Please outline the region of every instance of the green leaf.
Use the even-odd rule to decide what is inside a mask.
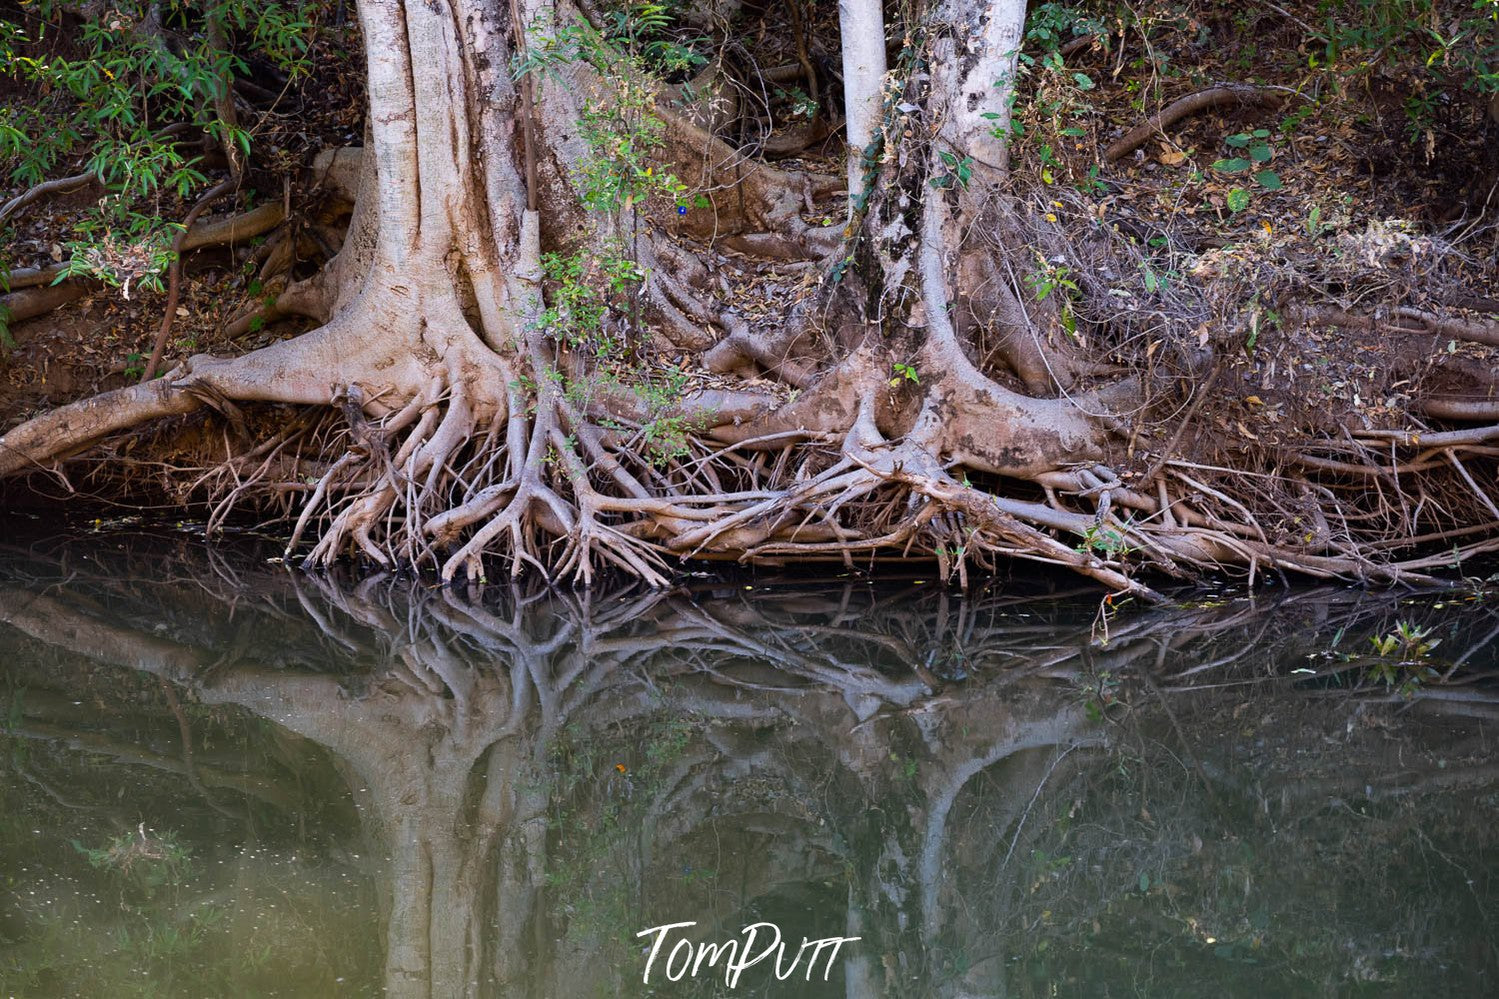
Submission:
[[[1258,163],[1268,162],[1272,157],[1272,152],[1269,146],[1263,143],[1257,143],[1249,148],[1249,155],[1252,160]]]
[[[1216,160],[1211,168],[1221,172],[1232,173],[1247,171],[1251,165],[1250,160],[1240,157]]]
[[[1140,892],[1148,892],[1150,885],[1150,878],[1147,872],[1142,871],[1139,877],[1138,884]]]
[[[1257,172],[1254,176],[1255,181],[1262,187],[1268,190],[1280,190],[1283,186],[1282,180],[1275,171],[1267,170]]]
[[[1228,137],[1224,140],[1227,145],[1233,148],[1242,148],[1248,145],[1250,141],[1250,136],[1246,134],[1240,133]]]
[[[1250,202],[1250,196],[1249,192],[1242,188],[1233,188],[1228,192],[1226,197],[1227,205],[1232,212],[1237,213],[1242,211],[1247,208]]]
[[[1092,79],[1087,74],[1080,72],[1074,72],[1073,77],[1079,88],[1085,91],[1093,89],[1096,85]]]

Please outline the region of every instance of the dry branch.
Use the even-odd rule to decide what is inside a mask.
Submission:
[[[1155,135],[1164,135],[1165,130],[1185,117],[1230,104],[1251,105],[1262,105],[1278,103],[1288,97],[1292,92],[1277,88],[1235,84],[1214,87],[1177,99],[1148,120],[1132,129],[1105,149],[1104,159],[1108,162],[1114,162],[1134,151]]]

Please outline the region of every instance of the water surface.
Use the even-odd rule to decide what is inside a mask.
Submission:
[[[1099,615],[1096,591],[1007,586],[964,598],[934,585],[785,587],[753,581],[581,596],[505,587],[465,593],[402,579],[347,580],[298,574],[257,555],[205,551],[199,543],[105,535],[84,542],[7,548],[0,566],[0,994],[20,996],[910,996],[1495,995],[1499,776],[1494,753],[1499,613],[1472,591],[1431,596],[1304,590]],[[790,944],[783,955],[743,969],[731,990],[724,965],[669,963],[676,942],[730,942],[755,922],[772,923]],[[822,961],[789,966],[804,938],[859,937]],[[651,928],[677,922],[645,980]]]

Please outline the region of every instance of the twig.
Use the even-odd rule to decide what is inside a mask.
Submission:
[[[184,220],[183,229],[179,231],[173,242],[174,258],[169,268],[169,289],[162,322],[155,339],[150,357],[141,377],[143,383],[155,377],[166,342],[172,328],[180,295],[182,263],[182,256],[187,235],[198,218],[208,206],[219,198],[234,191],[239,186],[241,174],[238,171],[211,189],[197,202]]]

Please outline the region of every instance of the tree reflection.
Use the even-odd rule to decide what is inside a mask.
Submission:
[[[861,936],[836,970],[847,996],[1036,994],[1056,984],[1045,950],[1098,935],[1217,846],[1209,827],[1255,828],[1254,805],[1277,818],[1353,792],[1372,775],[1347,765],[1270,804],[1263,781],[1203,743],[1213,722],[1284,699],[1342,719],[1376,717],[1383,701],[1481,717],[1494,709],[1485,673],[1471,669],[1402,699],[1379,687],[1347,683],[1346,660],[1317,658],[1333,635],[1379,634],[1398,615],[1441,614],[1366,595],[1302,594],[1278,607],[1249,601],[1213,602],[1116,618],[1105,643],[1092,610],[1060,599],[997,595],[963,600],[941,592],[843,587],[814,593],[743,586],[587,595],[504,588],[467,593],[378,576],[350,586],[333,579],[214,562],[183,577],[32,553],[11,559],[0,599],[0,623],[63,654],[151,674],[199,705],[236,706],[325,752],[355,798],[363,835],[373,843],[385,945],[384,990],[398,996],[637,994],[643,962],[636,930],[692,919],[698,939],[725,940],[754,919],[775,920],[790,937]],[[249,797],[290,812],[306,804],[286,790],[188,753],[173,763],[219,808]],[[1215,913],[1207,896],[1178,904],[1165,933],[1200,951]],[[47,723],[22,719],[36,739],[109,741],[76,716]],[[1483,660],[1487,619],[1475,613],[1452,644]],[[1457,783],[1489,793],[1493,776],[1477,768]],[[714,993],[706,972],[675,991]],[[804,994],[828,994],[819,975]]]

